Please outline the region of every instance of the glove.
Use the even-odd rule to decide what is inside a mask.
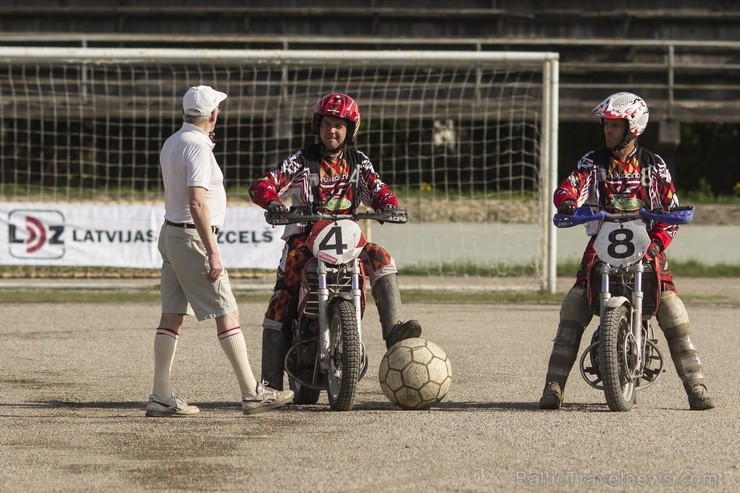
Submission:
[[[271,224],[282,224],[286,221],[280,219],[289,212],[288,208],[284,204],[278,200],[274,200],[267,204],[267,211],[265,215],[267,222]]]
[[[647,250],[645,254],[645,257],[652,259],[654,259],[661,253],[662,249],[661,245],[657,242],[656,241],[652,241]]]
[[[559,214],[569,215],[573,215],[576,209],[576,205],[575,201],[571,200],[566,200],[556,209]]]
[[[267,204],[267,210],[270,215],[278,215],[285,214],[289,212],[288,208],[281,202],[277,200],[274,200]]]
[[[394,211],[398,209],[396,205],[390,204],[386,204],[381,206],[379,210],[376,210],[376,212],[385,213],[389,213]],[[386,221],[380,220],[378,220],[378,223],[382,225]]]

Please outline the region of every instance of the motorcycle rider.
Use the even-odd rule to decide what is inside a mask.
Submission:
[[[260,177],[249,189],[251,200],[268,211],[268,215],[280,216],[288,211],[282,200],[289,197],[293,206],[310,207],[313,213],[349,213],[357,210],[361,203],[377,211],[386,211],[398,208],[398,200],[391,190],[380,178],[368,157],[351,146],[359,133],[360,111],[356,102],[348,95],[334,92],[323,97],[315,104],[312,121],[312,131],[319,137],[318,141],[294,152],[283,160],[276,168]],[[290,323],[295,316],[302,270],[312,255],[306,244],[310,228],[303,224],[292,224],[285,227],[283,238],[286,242],[278,268],[274,291],[263,319],[262,360],[262,377],[273,389],[283,389],[284,358],[290,343]],[[417,320],[402,321],[401,302],[395,261],[387,250],[375,243],[367,243],[360,258],[370,279],[372,292],[379,315],[383,337],[388,348],[400,340],[421,336],[422,328]]]
[[[667,210],[678,206],[678,200],[667,166],[661,157],[637,145],[635,140],[646,128],[649,116],[648,108],[643,98],[628,92],[619,92],[608,97],[593,109],[591,114],[601,120],[605,147],[586,153],[579,161],[576,168],[554,191],[554,204],[560,214],[573,214],[576,208],[584,204],[599,205],[609,211],[615,200],[635,198],[644,202],[646,208]],[[687,394],[691,410],[710,410],[715,405],[708,393],[698,353],[690,338],[691,328],[688,315],[683,303],[677,294],[665,253],[678,229],[674,224],[654,223],[649,226],[650,245],[645,256],[660,270],[663,281],[661,285],[661,302],[656,318],[665,336],[674,365]],[[566,295],[561,306],[559,325],[549,360],[545,387],[538,406],[542,409],[558,409],[562,405],[564,388],[570,371],[576,359],[582,335],[593,315],[587,300],[587,280],[596,257],[593,245],[596,237],[594,233],[585,250],[574,285]]]

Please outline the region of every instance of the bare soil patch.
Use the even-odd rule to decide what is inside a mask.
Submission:
[[[740,395],[737,391],[738,307],[686,303],[716,409],[704,412],[691,411],[660,331],[658,344],[666,359],[666,373],[651,387],[640,391],[637,406],[628,413],[609,413],[603,394],[587,385],[574,367],[568,383],[565,406],[559,411],[540,411],[537,406],[558,321],[558,306],[540,305],[405,304],[404,312],[422,322],[424,336],[444,349],[452,362],[453,384],[445,400],[428,411],[400,411],[385,398],[378,383],[378,365],[385,351],[376,312],[368,309],[362,328],[371,366],[359,386],[355,407],[349,412],[330,412],[325,392],[314,406],[292,406],[251,417],[241,415],[237,382],[217,340],[213,323],[188,321],[179,342],[172,376],[178,394],[203,410],[199,417],[176,419],[144,417],[144,405],[151,389],[153,324],[159,317],[159,303],[114,304],[3,304],[0,387],[0,491],[280,491],[382,491],[387,492],[556,490],[595,491],[631,491],[648,480],[655,491],[740,491],[737,438],[740,433]],[[254,372],[259,372],[263,303],[241,303],[241,320]],[[595,326],[593,320],[580,348],[587,346]]]

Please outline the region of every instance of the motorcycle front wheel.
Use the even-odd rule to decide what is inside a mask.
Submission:
[[[355,308],[352,302],[345,300],[340,300],[330,305],[330,324],[329,328],[330,344],[330,364],[328,378],[328,398],[331,409],[337,411],[347,411],[352,407],[360,374],[362,353]]]
[[[623,304],[617,307],[606,308],[601,321],[599,350],[600,354],[601,373],[605,395],[608,406],[611,411],[625,412],[631,410],[636,400],[636,387],[632,369],[635,365],[637,348],[635,346],[631,331],[630,311],[627,304]]]

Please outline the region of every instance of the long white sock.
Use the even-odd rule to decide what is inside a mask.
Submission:
[[[154,376],[153,393],[163,398],[168,398],[171,392],[170,378],[172,365],[179,336],[170,329],[164,328],[157,328],[156,334],[154,340]]]
[[[252,372],[251,366],[249,362],[245,340],[241,328],[238,326],[218,334],[220,345],[230,361],[236,375],[242,395],[246,393],[254,394],[256,390],[257,382]]]

